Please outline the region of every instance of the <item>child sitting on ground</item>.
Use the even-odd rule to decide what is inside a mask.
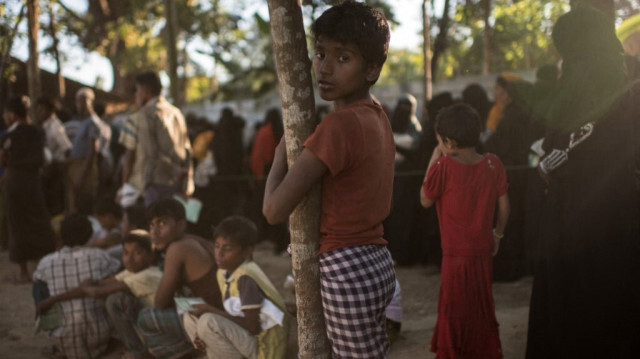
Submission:
[[[285,358],[288,332],[286,312],[284,302],[275,287],[261,269],[251,258],[257,238],[257,229],[254,223],[244,217],[233,216],[225,219],[215,228],[214,238],[215,242],[215,259],[219,268],[217,275],[218,283],[223,294],[224,311],[207,304],[195,304],[192,311],[184,316],[185,331],[196,347],[205,351],[209,359],[253,358],[278,359]]]
[[[150,236],[152,245],[156,251],[164,253],[164,265],[163,274],[156,292],[153,308],[145,308],[140,311],[137,323],[140,333],[144,338],[148,351],[158,359],[171,359],[189,355],[194,349],[184,331],[182,323],[182,313],[178,313],[175,304],[175,295],[187,288],[192,296],[202,298],[207,304],[222,309],[222,300],[216,277],[217,267],[214,257],[213,243],[202,238],[184,234],[187,226],[185,208],[179,201],[171,198],[156,201],[148,208],[148,217],[150,221]]]
[[[121,225],[123,214],[122,208],[113,200],[112,196],[106,196],[101,198],[96,204],[94,214],[102,229],[99,236],[89,242],[89,246],[101,248],[113,256],[119,259],[121,258],[122,240],[124,234],[121,230]]]
[[[116,275],[97,282],[86,281],[78,287],[66,292],[49,298],[39,303],[37,312],[41,313],[47,310],[55,303],[82,297],[106,298],[105,304],[110,324],[114,330],[113,335],[124,344],[128,352],[123,358],[144,358],[148,356],[146,348],[139,337],[136,330],[136,322],[138,313],[143,307],[153,306],[155,295],[162,273],[158,267],[152,265],[154,258],[148,232],[141,230],[134,230],[124,237],[122,245],[123,249],[122,260],[126,269]]]
[[[100,249],[87,247],[86,244],[92,234],[91,224],[85,215],[73,214],[64,219],[61,226],[61,237],[64,247],[58,251],[44,257],[39,263],[33,277],[35,284],[34,292],[38,291],[38,287],[46,286],[48,292],[53,296],[66,292],[81,285],[84,281],[94,281],[101,280],[113,274],[118,270],[120,263]],[[60,303],[63,318],[61,327],[48,332],[54,343],[53,353],[57,356],[73,359],[96,358],[107,349],[110,336],[110,330],[103,300],[92,298],[76,298]]]
[[[492,292],[492,256],[496,254],[509,216],[509,203],[505,170],[501,161],[493,154],[478,154],[476,150],[482,125],[478,113],[468,105],[458,104],[441,110],[436,119],[435,128],[438,144],[431,157],[420,194],[421,202],[424,207],[429,207],[435,203],[439,219],[443,256],[441,272],[441,285],[438,303],[438,316],[430,350],[436,353],[438,358],[502,358],[501,347]],[[496,224],[492,231],[496,202],[498,211]]]

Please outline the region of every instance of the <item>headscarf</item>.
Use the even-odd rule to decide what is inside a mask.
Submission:
[[[553,41],[563,60],[562,65],[562,73],[559,84],[559,91],[552,108],[551,117],[552,125],[556,125],[565,130],[572,130],[589,122],[595,121],[603,116],[620,97],[625,89],[625,81],[626,77],[622,47],[616,36],[614,21],[598,10],[588,6],[581,6],[560,17],[553,30]]]

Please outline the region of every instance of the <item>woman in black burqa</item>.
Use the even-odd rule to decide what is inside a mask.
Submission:
[[[559,89],[552,106],[550,129],[545,137],[540,171],[548,182],[548,191],[540,231],[542,254],[534,267],[535,275],[531,303],[526,358],[637,358],[640,339],[640,244],[638,221],[638,208],[634,175],[635,138],[633,121],[639,118],[630,84],[626,76],[621,46],[615,35],[614,20],[591,8],[578,8],[560,17],[553,31],[554,43],[563,60]]]

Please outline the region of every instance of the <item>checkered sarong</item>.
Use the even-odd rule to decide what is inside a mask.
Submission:
[[[342,248],[320,255],[321,291],[327,334],[332,346],[333,358],[386,358],[389,345],[386,331],[385,308],[393,297],[396,277],[391,257],[386,247],[377,245],[362,246]]]
[[[172,359],[181,358],[192,351],[193,347],[182,327],[182,318],[177,313],[175,308],[160,309],[152,308],[143,308],[138,315],[137,324],[139,332],[146,342],[148,351],[157,359]]]

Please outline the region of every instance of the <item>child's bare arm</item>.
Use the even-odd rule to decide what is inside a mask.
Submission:
[[[429,170],[437,161],[442,155],[442,151],[441,151],[439,146],[436,146],[433,152],[426,171],[424,176],[423,183],[426,182]],[[420,198],[421,204],[424,208],[428,208],[432,206],[435,202],[435,201],[427,197],[423,186],[421,186],[420,193]]]
[[[493,255],[495,256],[497,253],[499,248],[500,240],[504,234],[504,231],[509,217],[510,211],[510,204],[507,192],[505,194],[499,197],[497,203],[497,219],[493,234],[494,240],[494,246]]]
[[[51,296],[39,302],[39,303],[36,309],[36,316],[37,316],[49,310],[56,303],[84,297],[85,294],[81,286],[72,289],[54,296]]]
[[[129,291],[129,287],[123,282],[113,279],[113,281],[103,281],[97,285],[84,286],[80,288],[82,288],[86,296],[94,298],[98,298],[105,297],[112,293],[124,291]]]
[[[184,265],[184,260],[182,254],[183,249],[180,245],[181,243],[173,242],[168,248],[166,253],[164,270],[160,282],[156,291],[154,303],[156,308],[164,309],[172,306],[174,295],[182,285],[182,281]]]
[[[263,210],[265,217],[270,224],[275,224],[285,222],[291,213],[310,189],[327,171],[327,166],[314,155],[305,148],[288,172],[284,136],[276,150],[275,157],[266,183]]]

